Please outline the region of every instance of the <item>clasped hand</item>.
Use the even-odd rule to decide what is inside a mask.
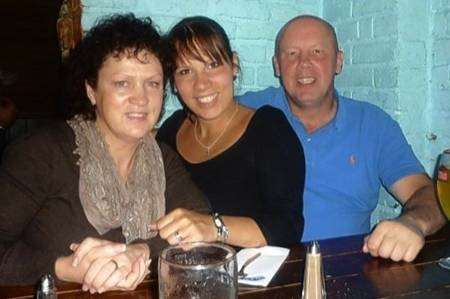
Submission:
[[[394,261],[402,261],[410,262],[415,259],[419,252],[425,244],[424,235],[414,224],[408,222],[406,219],[399,218],[397,219],[383,221],[378,224],[370,235],[365,237],[363,247],[363,252],[368,253],[375,257],[380,257],[393,260]]]
[[[149,251],[146,244],[137,244],[127,245],[120,243],[115,243],[110,241],[93,238],[86,238],[79,244],[74,243],[70,245],[70,249],[74,252],[72,256],[72,267],[77,268],[84,274],[82,281],[84,291],[96,292],[101,293],[111,290],[134,290],[149,272],[148,267],[150,263],[149,256]]]

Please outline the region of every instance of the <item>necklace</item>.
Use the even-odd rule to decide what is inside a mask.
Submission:
[[[238,111],[238,105],[236,101],[236,103],[235,110],[224,127],[223,129],[220,133],[216,138],[216,139],[212,141],[209,145],[205,145],[205,144],[201,142],[197,134],[197,130],[198,120],[196,119],[194,126],[194,135],[195,139],[200,146],[206,150],[207,156],[208,157],[210,157],[210,152],[213,147],[214,147],[224,134],[234,118]]]

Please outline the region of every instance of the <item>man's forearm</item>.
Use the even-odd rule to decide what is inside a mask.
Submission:
[[[405,204],[402,213],[399,218],[399,220],[407,224],[412,225],[419,229],[424,236],[430,235],[438,230],[446,223],[446,219],[440,209],[436,196],[434,188],[432,184],[427,184],[416,191]]]

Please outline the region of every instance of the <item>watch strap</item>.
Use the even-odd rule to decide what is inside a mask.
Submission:
[[[228,238],[229,232],[229,231],[222,218],[219,213],[213,213],[212,216],[214,225],[216,226],[217,232],[217,238],[220,242],[224,242],[225,243]]]

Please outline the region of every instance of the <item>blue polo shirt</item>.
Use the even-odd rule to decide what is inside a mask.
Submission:
[[[282,110],[301,141],[304,149],[306,166],[305,189],[303,194],[305,227],[301,241],[306,241],[358,234],[368,233],[370,229],[370,217],[378,202],[379,190],[382,185],[389,189],[396,181],[411,174],[424,173],[424,169],[414,154],[397,123],[384,111],[372,104],[338,96],[338,108],[334,120],[311,134],[307,133],[303,124],[292,114],[283,88],[270,87],[259,92],[248,92],[238,98],[242,104],[255,108],[265,105],[270,105]]]

